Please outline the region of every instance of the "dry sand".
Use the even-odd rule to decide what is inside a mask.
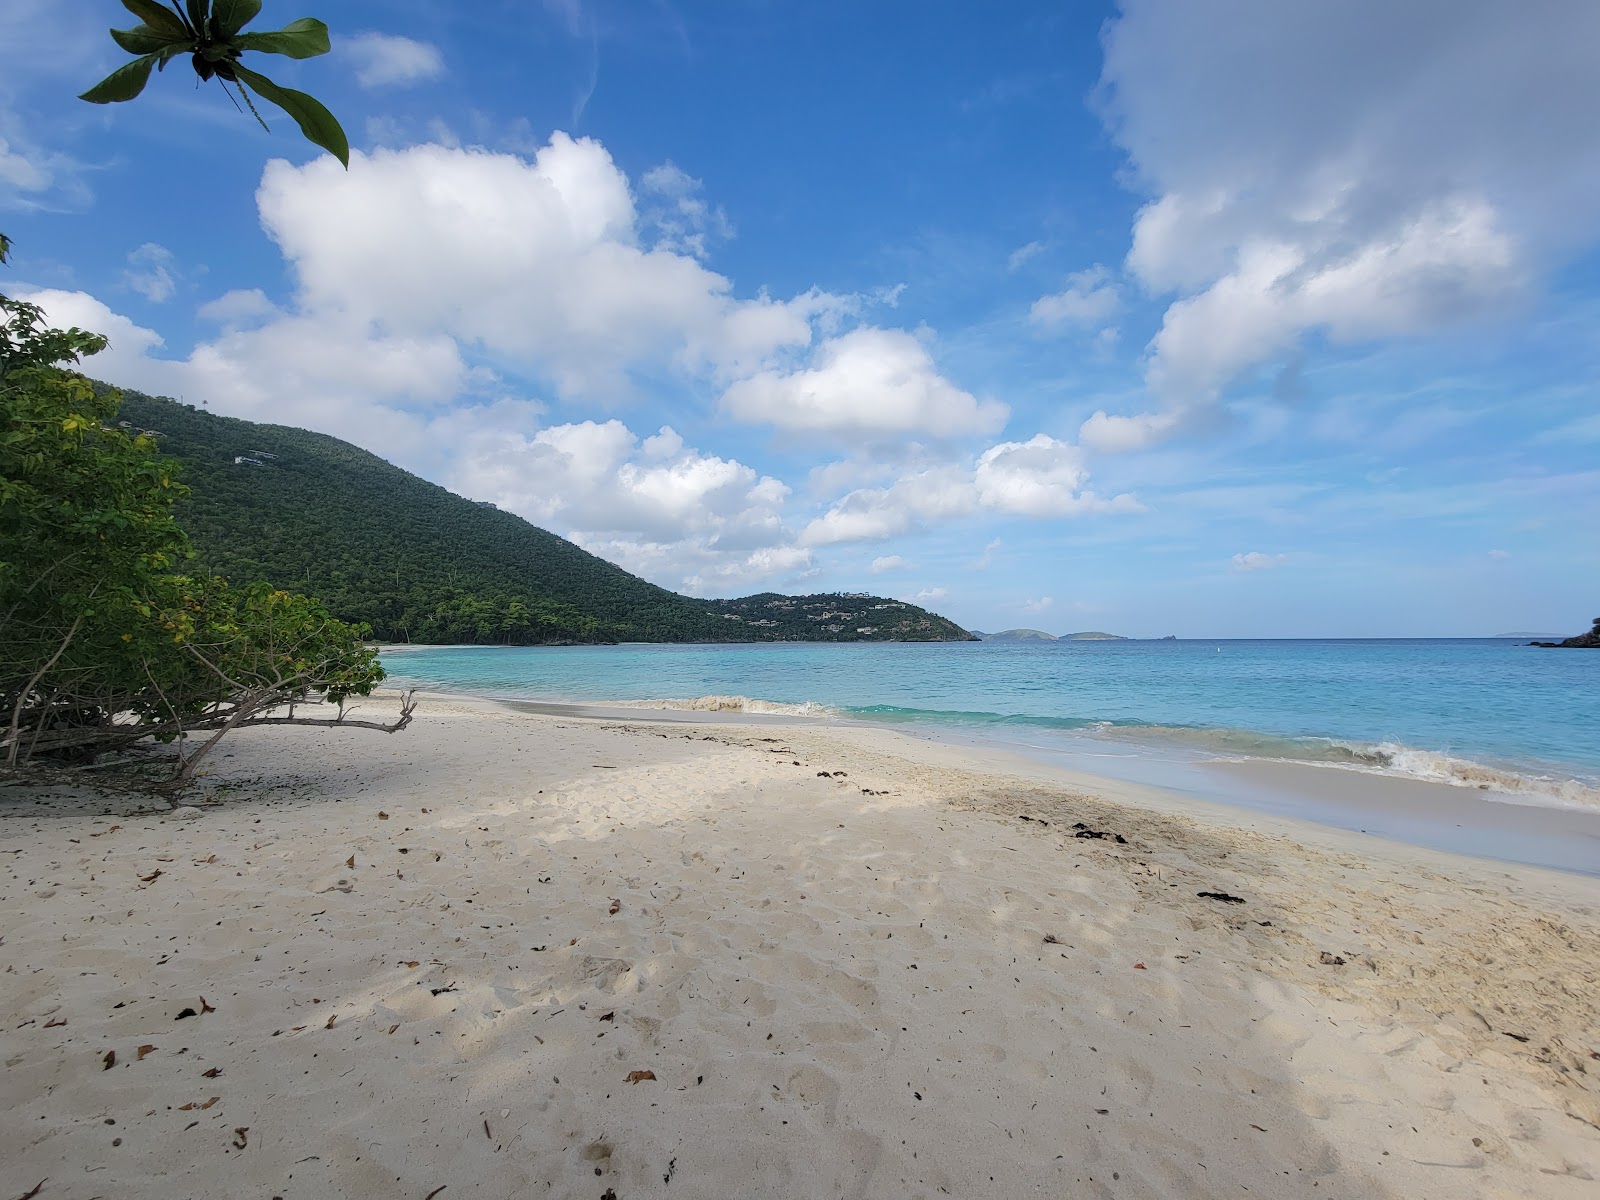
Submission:
[[[1,961],[0,1199],[180,1198],[867,1197],[1595,1197],[1600,1171],[1600,883],[1278,823],[1275,834],[1245,830],[1204,807],[1123,784],[1095,789],[999,757],[877,730],[819,725],[592,720],[433,700],[403,735],[263,729],[236,736],[195,797],[204,814],[190,821],[89,796],[47,799],[12,788],[0,804]]]

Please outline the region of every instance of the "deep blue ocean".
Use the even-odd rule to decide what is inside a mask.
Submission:
[[[1484,788],[1535,803],[1600,806],[1600,651],[1535,649],[1510,639],[1287,640],[705,645],[630,645],[562,648],[432,647],[385,652],[383,662],[394,683],[509,699],[596,703],[655,701],[711,710],[802,713],[913,726],[1035,748],[1120,755],[1155,751],[1192,760],[1260,758],[1309,762]]]

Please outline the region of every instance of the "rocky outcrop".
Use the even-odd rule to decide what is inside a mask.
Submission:
[[[1591,648],[1600,649],[1600,618],[1595,618],[1591,630],[1586,633],[1569,638],[1559,642],[1537,641],[1529,643],[1529,645],[1551,648]]]

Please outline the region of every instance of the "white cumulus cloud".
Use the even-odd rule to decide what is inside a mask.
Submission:
[[[629,181],[598,142],[555,133],[530,161],[511,155],[433,145],[353,155],[349,174],[327,157],[297,168],[279,160],[269,164],[257,195],[263,222],[295,269],[301,309],[399,333],[441,333],[499,355],[547,377],[565,398],[628,395],[633,372],[667,369],[743,372],[758,370],[780,349],[803,347],[811,341],[810,319],[828,300],[816,293],[790,301],[733,299],[731,283],[684,253],[643,247]]]
[[[436,46],[404,36],[372,32],[366,32],[339,39],[338,50],[355,62],[357,82],[364,88],[407,87],[442,76],[446,69],[442,54]]]
[[[1111,449],[1133,449],[1172,433],[1188,409],[1211,404],[1242,371],[1290,354],[1312,330],[1343,343],[1425,334],[1509,311],[1547,272],[1600,236],[1600,17],[1600,7],[1585,0],[1551,0],[1533,12],[1518,6],[1436,0],[1277,4],[1248,0],[1124,0],[1121,15],[1106,28],[1102,95],[1106,123],[1130,159],[1135,185],[1151,197],[1137,217],[1127,267],[1148,290],[1174,297],[1148,352],[1147,380],[1160,408],[1125,425],[1098,413],[1081,440]]]
[[[1097,264],[1089,269],[1069,275],[1065,289],[1041,297],[1031,305],[1029,316],[1034,326],[1046,330],[1101,325],[1121,308],[1121,298],[1108,270],[1102,265]]]
[[[1025,443],[1004,442],[983,451],[977,462],[973,480],[979,505],[992,510],[1037,517],[1065,516],[1088,511],[1137,511],[1140,507],[1130,494],[1107,501],[1084,489],[1090,477],[1079,448],[1039,433]]]
[[[632,570],[682,589],[703,592],[793,573],[811,565],[811,551],[794,545],[782,513],[790,489],[740,462],[690,448],[670,426],[642,439],[617,419],[554,425],[529,434],[511,429],[463,432],[463,451],[449,483],[465,494],[488,500],[543,527],[556,529],[587,549]]]
[[[1141,511],[1143,506],[1130,493],[1104,499],[1086,488],[1089,478],[1079,449],[1040,433],[1027,442],[1002,442],[983,451],[971,464],[944,463],[911,472],[882,487],[859,488],[841,497],[802,530],[801,543],[816,546],[847,542],[884,540],[921,527],[982,512],[1037,517],[1068,517],[1096,513],[1127,513]],[[990,543],[979,566],[981,570],[998,543]]]
[[[977,399],[940,375],[925,345],[909,332],[865,326],[821,343],[809,368],[790,371],[772,369],[734,383],[723,395],[722,404],[727,413],[744,422],[770,424],[789,431],[850,437],[913,433],[936,437],[995,432],[1003,426],[1009,413],[1004,403]]]

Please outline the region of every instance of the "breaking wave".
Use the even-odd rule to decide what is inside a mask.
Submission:
[[[1156,724],[1132,720],[1102,720],[977,712],[951,712],[878,705],[846,710],[848,716],[900,724],[940,724],[971,728],[1036,728],[1124,744],[1185,749],[1201,756],[1220,759],[1260,759],[1331,767],[1421,780],[1498,793],[1524,802],[1576,807],[1600,807],[1600,781],[1576,779],[1521,766],[1497,765],[1393,742],[1365,743],[1320,737],[1278,735],[1231,728]]]
[[[607,707],[640,708],[794,716],[812,718],[834,717],[840,715],[840,710],[813,702],[785,703],[760,699],[739,695],[707,695],[693,698],[678,698],[607,702]]]

